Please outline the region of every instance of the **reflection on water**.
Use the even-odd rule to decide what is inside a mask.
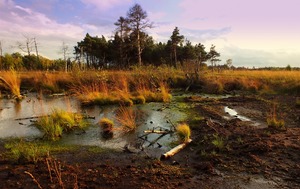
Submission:
[[[17,104],[14,100],[0,99],[0,138],[15,137],[23,137],[28,138],[41,137],[42,133],[32,125],[31,127],[31,119],[27,118],[50,114],[54,108],[75,112],[81,112],[87,115],[96,118],[90,120],[92,124],[85,132],[80,131],[76,131],[73,133],[64,135],[60,141],[61,143],[68,144],[93,145],[114,148],[123,148],[125,144],[136,143],[138,136],[144,135],[144,130],[152,129],[154,127],[160,127],[164,129],[171,129],[172,126],[170,120],[174,123],[185,118],[185,114],[177,110],[169,108],[165,108],[163,103],[150,103],[143,105],[137,105],[132,107],[137,113],[137,119],[138,127],[134,133],[125,134],[120,131],[115,131],[112,139],[106,140],[102,137],[100,128],[97,124],[101,118],[106,117],[114,120],[116,126],[118,126],[115,116],[118,106],[107,106],[103,107],[97,106],[86,107],[82,108],[76,99],[71,97],[39,97],[35,94],[28,94],[30,95]],[[152,147],[155,148],[159,145],[161,149],[168,148],[169,143],[175,138],[167,134],[159,140],[159,144],[155,143]],[[161,135],[155,134],[149,134],[147,140],[152,141]]]
[[[224,109],[224,111],[230,115],[231,116],[239,119],[243,121],[252,121],[250,119],[244,116],[239,115],[235,110],[230,108],[226,106]]]
[[[53,109],[53,108],[57,108],[61,109],[75,112],[79,110],[79,105],[75,100],[68,97],[53,98],[39,97],[35,94],[28,94],[30,95],[20,102],[15,101],[10,99],[0,99],[0,138],[15,137],[33,137],[42,136],[39,130],[32,126],[30,126],[30,119],[16,120],[17,119],[27,118],[49,114]]]

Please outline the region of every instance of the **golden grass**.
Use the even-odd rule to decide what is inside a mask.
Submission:
[[[179,139],[179,142],[186,142],[190,139],[191,135],[191,131],[189,125],[185,124],[187,123],[181,123],[183,124],[179,124],[176,128],[176,132]]]
[[[117,104],[122,103],[127,105],[131,105],[135,103],[141,103],[154,101],[159,102],[166,102],[170,101],[169,87],[167,83],[171,82],[173,87],[185,89],[189,83],[191,78],[193,78],[193,84],[200,87],[202,92],[222,94],[223,92],[240,91],[247,91],[257,93],[289,93],[300,94],[300,71],[252,70],[225,70],[220,72],[202,71],[198,73],[198,77],[195,76],[195,71],[188,69],[176,69],[165,66],[160,67],[146,66],[148,67],[134,68],[131,70],[126,70],[118,71],[114,70],[106,71],[77,71],[67,73],[63,72],[21,72],[21,78],[23,87],[38,91],[42,90],[55,92],[59,91],[66,90],[74,94],[85,104]],[[191,77],[185,77],[188,73]],[[17,88],[12,90],[17,92]]]
[[[41,92],[39,91],[50,93],[54,93],[61,92],[67,89],[73,79],[70,73],[60,72],[37,71],[28,71],[26,72],[20,72],[20,73],[22,80],[22,85],[26,88],[36,91]]]
[[[16,71],[12,70],[11,71],[7,71],[1,72],[0,79],[0,85],[10,91],[13,96],[18,99],[21,99],[22,97],[20,91],[21,79],[19,75]]]
[[[258,92],[258,91],[263,92],[292,92],[299,93],[300,87],[300,71],[288,71],[280,70],[282,71],[270,70],[230,70],[232,71],[226,70],[228,71],[223,71],[219,73],[213,73],[207,72],[204,76],[207,81],[220,81],[226,90],[226,84],[228,88],[229,87],[239,90],[253,91]]]
[[[136,112],[130,107],[128,107],[120,106],[118,110],[116,115],[116,119],[121,125],[123,131],[126,132],[130,132],[135,130],[137,126],[136,121]]]

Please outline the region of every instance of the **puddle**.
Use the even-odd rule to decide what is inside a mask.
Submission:
[[[250,121],[252,120],[244,116],[239,115],[235,110],[230,108],[227,106],[225,106],[224,109],[224,111],[230,115],[230,117],[238,118],[239,119],[243,121]]]
[[[245,116],[239,115],[237,111],[233,109],[228,107],[229,106],[225,106],[224,109],[225,113],[229,114],[227,115],[229,116],[224,116],[225,119],[229,120],[233,118],[237,118],[241,120],[242,121],[249,122],[251,126],[258,128],[265,128],[268,126],[264,123],[259,121],[256,121]],[[249,109],[248,111],[250,111]]]
[[[92,125],[83,132],[81,131],[76,131],[70,134],[64,135],[58,143],[67,144],[92,145],[118,149],[123,149],[126,144],[132,145],[131,148],[138,148],[137,144],[146,148],[148,147],[151,141],[155,141],[161,135],[153,133],[147,136],[147,141],[137,140],[139,136],[144,135],[144,130],[152,129],[155,127],[159,127],[162,129],[171,129],[172,125],[171,122],[175,124],[180,120],[184,119],[186,115],[178,110],[165,107],[165,104],[161,103],[150,103],[143,105],[132,106],[138,114],[138,126],[135,132],[126,134],[116,130],[112,139],[107,140],[102,137],[101,129],[97,124],[102,117],[106,117],[115,120],[115,113],[119,107],[115,106],[107,106],[103,107],[95,106],[82,108],[77,100],[71,97],[47,97],[37,98],[37,94],[29,94],[29,96],[17,104],[14,100],[0,99],[0,138],[18,137],[29,138],[35,138],[42,137],[42,133],[38,129],[31,125],[31,119],[22,119],[27,118],[40,116],[50,114],[53,108],[61,109],[73,112],[83,112],[86,114],[96,118],[91,120]],[[151,149],[155,149],[157,155],[170,149],[169,144],[176,138],[168,133],[162,137],[156,142],[148,148]]]

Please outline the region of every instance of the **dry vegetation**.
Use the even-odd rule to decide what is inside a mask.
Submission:
[[[257,93],[259,94],[266,93],[288,93],[299,94],[300,86],[300,71],[288,71],[248,70],[225,70],[220,72],[207,70],[196,73],[192,70],[176,69],[168,67],[161,67],[157,68],[149,67],[136,68],[132,70],[106,71],[76,71],[67,73],[63,72],[25,72],[17,73],[13,71],[9,72],[1,72],[1,82],[2,90],[7,90],[15,96],[20,96],[20,87],[31,91],[35,91],[45,93],[52,93],[65,92],[76,95],[82,103],[87,105],[96,104],[102,105],[105,104],[121,104],[129,106],[136,104],[142,104],[146,102],[169,102],[171,99],[170,88],[178,88],[190,90],[196,90],[200,92],[217,94],[228,93],[234,93],[238,91]]]

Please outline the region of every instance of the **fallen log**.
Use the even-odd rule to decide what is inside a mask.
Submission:
[[[163,160],[163,159],[167,159],[173,156],[181,150],[187,146],[187,144],[189,144],[192,140],[193,139],[189,139],[189,140],[175,147],[169,151],[164,154],[162,154],[160,159]]]
[[[150,133],[163,134],[168,134],[172,132],[168,130],[161,131],[163,130],[145,130],[144,133]]]

